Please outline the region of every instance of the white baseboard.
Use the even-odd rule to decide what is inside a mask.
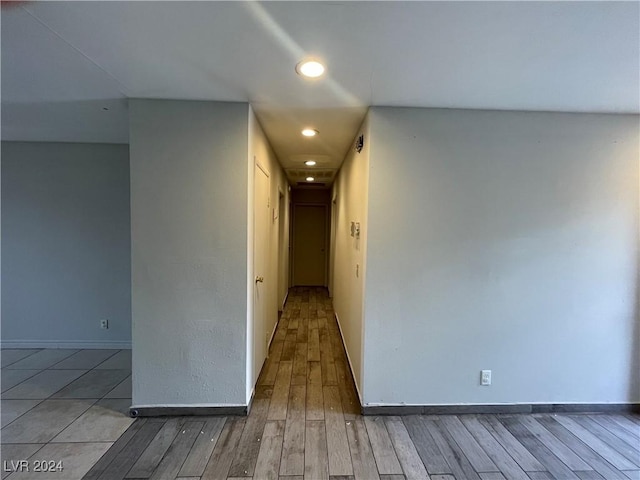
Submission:
[[[0,343],[1,348],[6,349],[48,348],[51,349],[132,349],[132,342],[106,341],[99,342],[95,341],[53,341],[19,340],[2,340]]]
[[[354,380],[354,384],[360,401],[360,405],[363,405],[363,398],[359,389],[359,387],[355,379],[354,371],[352,363],[349,354],[344,337],[340,321],[338,316],[334,308],[334,313],[338,325],[342,343],[346,354],[352,376]]]
[[[278,319],[271,333],[269,340],[267,344],[267,353],[266,358],[270,357],[269,356],[269,350],[275,336],[278,326],[280,322],[280,319]]]
[[[284,299],[281,304],[280,309],[282,312],[284,309],[285,305],[288,298],[289,292],[288,288],[287,291],[285,295]]]

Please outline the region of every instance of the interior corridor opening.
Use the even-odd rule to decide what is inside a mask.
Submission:
[[[290,284],[295,287],[302,286],[318,286],[327,287],[329,275],[329,236],[331,220],[330,215],[330,206],[331,190],[312,188],[307,189],[300,188],[292,190],[291,222],[291,267]]]

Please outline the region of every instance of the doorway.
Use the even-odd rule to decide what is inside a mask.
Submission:
[[[269,277],[269,263],[270,241],[269,226],[270,200],[269,196],[270,182],[268,172],[256,160],[254,171],[255,190],[254,203],[254,293],[254,305],[253,318],[254,326],[253,349],[253,374],[252,383],[255,384],[267,354],[269,335],[267,324],[269,302],[268,298],[270,285],[273,279]]]
[[[287,297],[289,286],[289,276],[288,272],[289,258],[289,239],[288,216],[290,208],[283,191],[279,189],[278,210],[278,262],[277,266],[278,278],[277,293],[278,297],[278,311],[281,312],[283,310],[285,301]]]
[[[327,205],[295,204],[293,214],[293,237],[292,284],[296,286],[326,286],[327,272]]]

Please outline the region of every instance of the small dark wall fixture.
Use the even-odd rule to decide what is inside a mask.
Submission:
[[[355,150],[359,153],[362,151],[364,144],[364,135],[361,135],[357,138],[355,146]]]

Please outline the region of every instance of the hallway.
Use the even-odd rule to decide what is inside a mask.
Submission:
[[[270,349],[270,353],[261,373],[250,413],[247,417],[187,417],[139,419],[87,474],[84,479],[160,478],[165,479],[224,479],[238,477],[261,479],[284,477],[291,480],[328,478],[328,474],[349,476],[355,474],[350,449],[356,459],[356,472],[361,466],[365,478],[372,478],[375,463],[368,443],[363,419],[359,415],[359,404],[330,299],[325,288],[301,287],[291,289]]]
[[[138,419],[83,478],[87,480],[153,479],[210,480],[246,479],[317,480],[386,480],[417,479],[448,480],[546,480],[640,479],[640,426],[636,415],[467,415],[362,417],[331,303],[324,288],[291,288],[291,290],[258,385],[250,414],[246,417],[171,417]]]

